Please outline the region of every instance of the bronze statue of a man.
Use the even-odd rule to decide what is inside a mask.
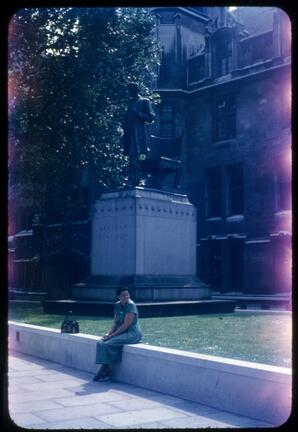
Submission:
[[[154,120],[155,114],[149,99],[144,98],[139,95],[138,84],[129,84],[128,88],[130,96],[130,102],[125,116],[123,141],[124,145],[124,154],[129,157],[129,175],[128,184],[131,186],[135,186],[139,185],[139,164],[141,159],[146,157],[148,150],[146,127],[146,123],[150,123]]]

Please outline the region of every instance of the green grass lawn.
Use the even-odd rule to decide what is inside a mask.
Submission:
[[[291,367],[291,348],[292,316],[288,313],[239,311],[232,314],[217,314],[156,318],[144,318],[140,320],[141,326],[144,333],[143,343],[201,353],[286,367]],[[39,303],[11,302],[9,312],[9,319],[16,321],[55,328],[60,328],[64,316],[44,314],[42,307]],[[75,316],[80,324],[80,332],[101,336],[110,328],[112,320],[106,317],[82,316]]]

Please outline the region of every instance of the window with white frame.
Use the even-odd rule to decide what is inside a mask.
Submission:
[[[243,173],[243,167],[242,163],[237,163],[239,164],[234,164],[227,167],[226,171],[227,187],[227,216],[239,215],[243,215],[244,211],[244,196]]]
[[[230,139],[235,138],[236,134],[236,102],[234,96],[227,96],[219,98],[215,101],[215,114],[214,135],[213,137],[215,142]]]
[[[222,216],[222,176],[221,167],[212,167],[207,170],[206,180],[206,202],[207,218],[220,217]]]
[[[173,104],[169,103],[164,103],[161,105],[160,126],[160,132],[162,137],[167,138],[173,138],[175,133],[174,126],[174,109]]]

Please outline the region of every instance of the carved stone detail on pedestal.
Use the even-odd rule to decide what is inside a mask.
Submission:
[[[133,298],[137,301],[182,300],[194,300],[211,297],[209,287],[198,279],[195,274],[196,268],[196,209],[189,201],[187,195],[160,191],[153,189],[136,187],[117,191],[113,191],[103,194],[96,204],[97,211],[92,222],[91,276],[82,283],[74,286],[72,292],[73,298],[88,299],[95,299],[105,301],[115,301],[115,289],[125,285],[131,289]]]

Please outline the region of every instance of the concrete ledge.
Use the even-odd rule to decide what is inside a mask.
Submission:
[[[290,369],[188,352],[179,350],[163,348],[144,344],[124,346],[122,361],[114,370],[116,380],[139,386],[200,403],[216,408],[270,423],[275,426],[283,424],[289,416],[291,411],[291,388],[292,378]],[[10,349],[90,372],[95,372],[97,368],[94,362],[97,336],[82,334],[60,334],[59,330],[25,324],[9,322],[9,345]]]
[[[142,302],[136,302],[140,318],[151,317],[179,316],[186,315],[217,313],[233,313],[237,302],[225,300],[198,300],[196,301]],[[115,302],[105,302],[81,300],[47,300],[41,302],[45,313],[64,314],[67,314],[70,309],[74,314],[79,315],[113,316],[113,311],[115,306]]]

